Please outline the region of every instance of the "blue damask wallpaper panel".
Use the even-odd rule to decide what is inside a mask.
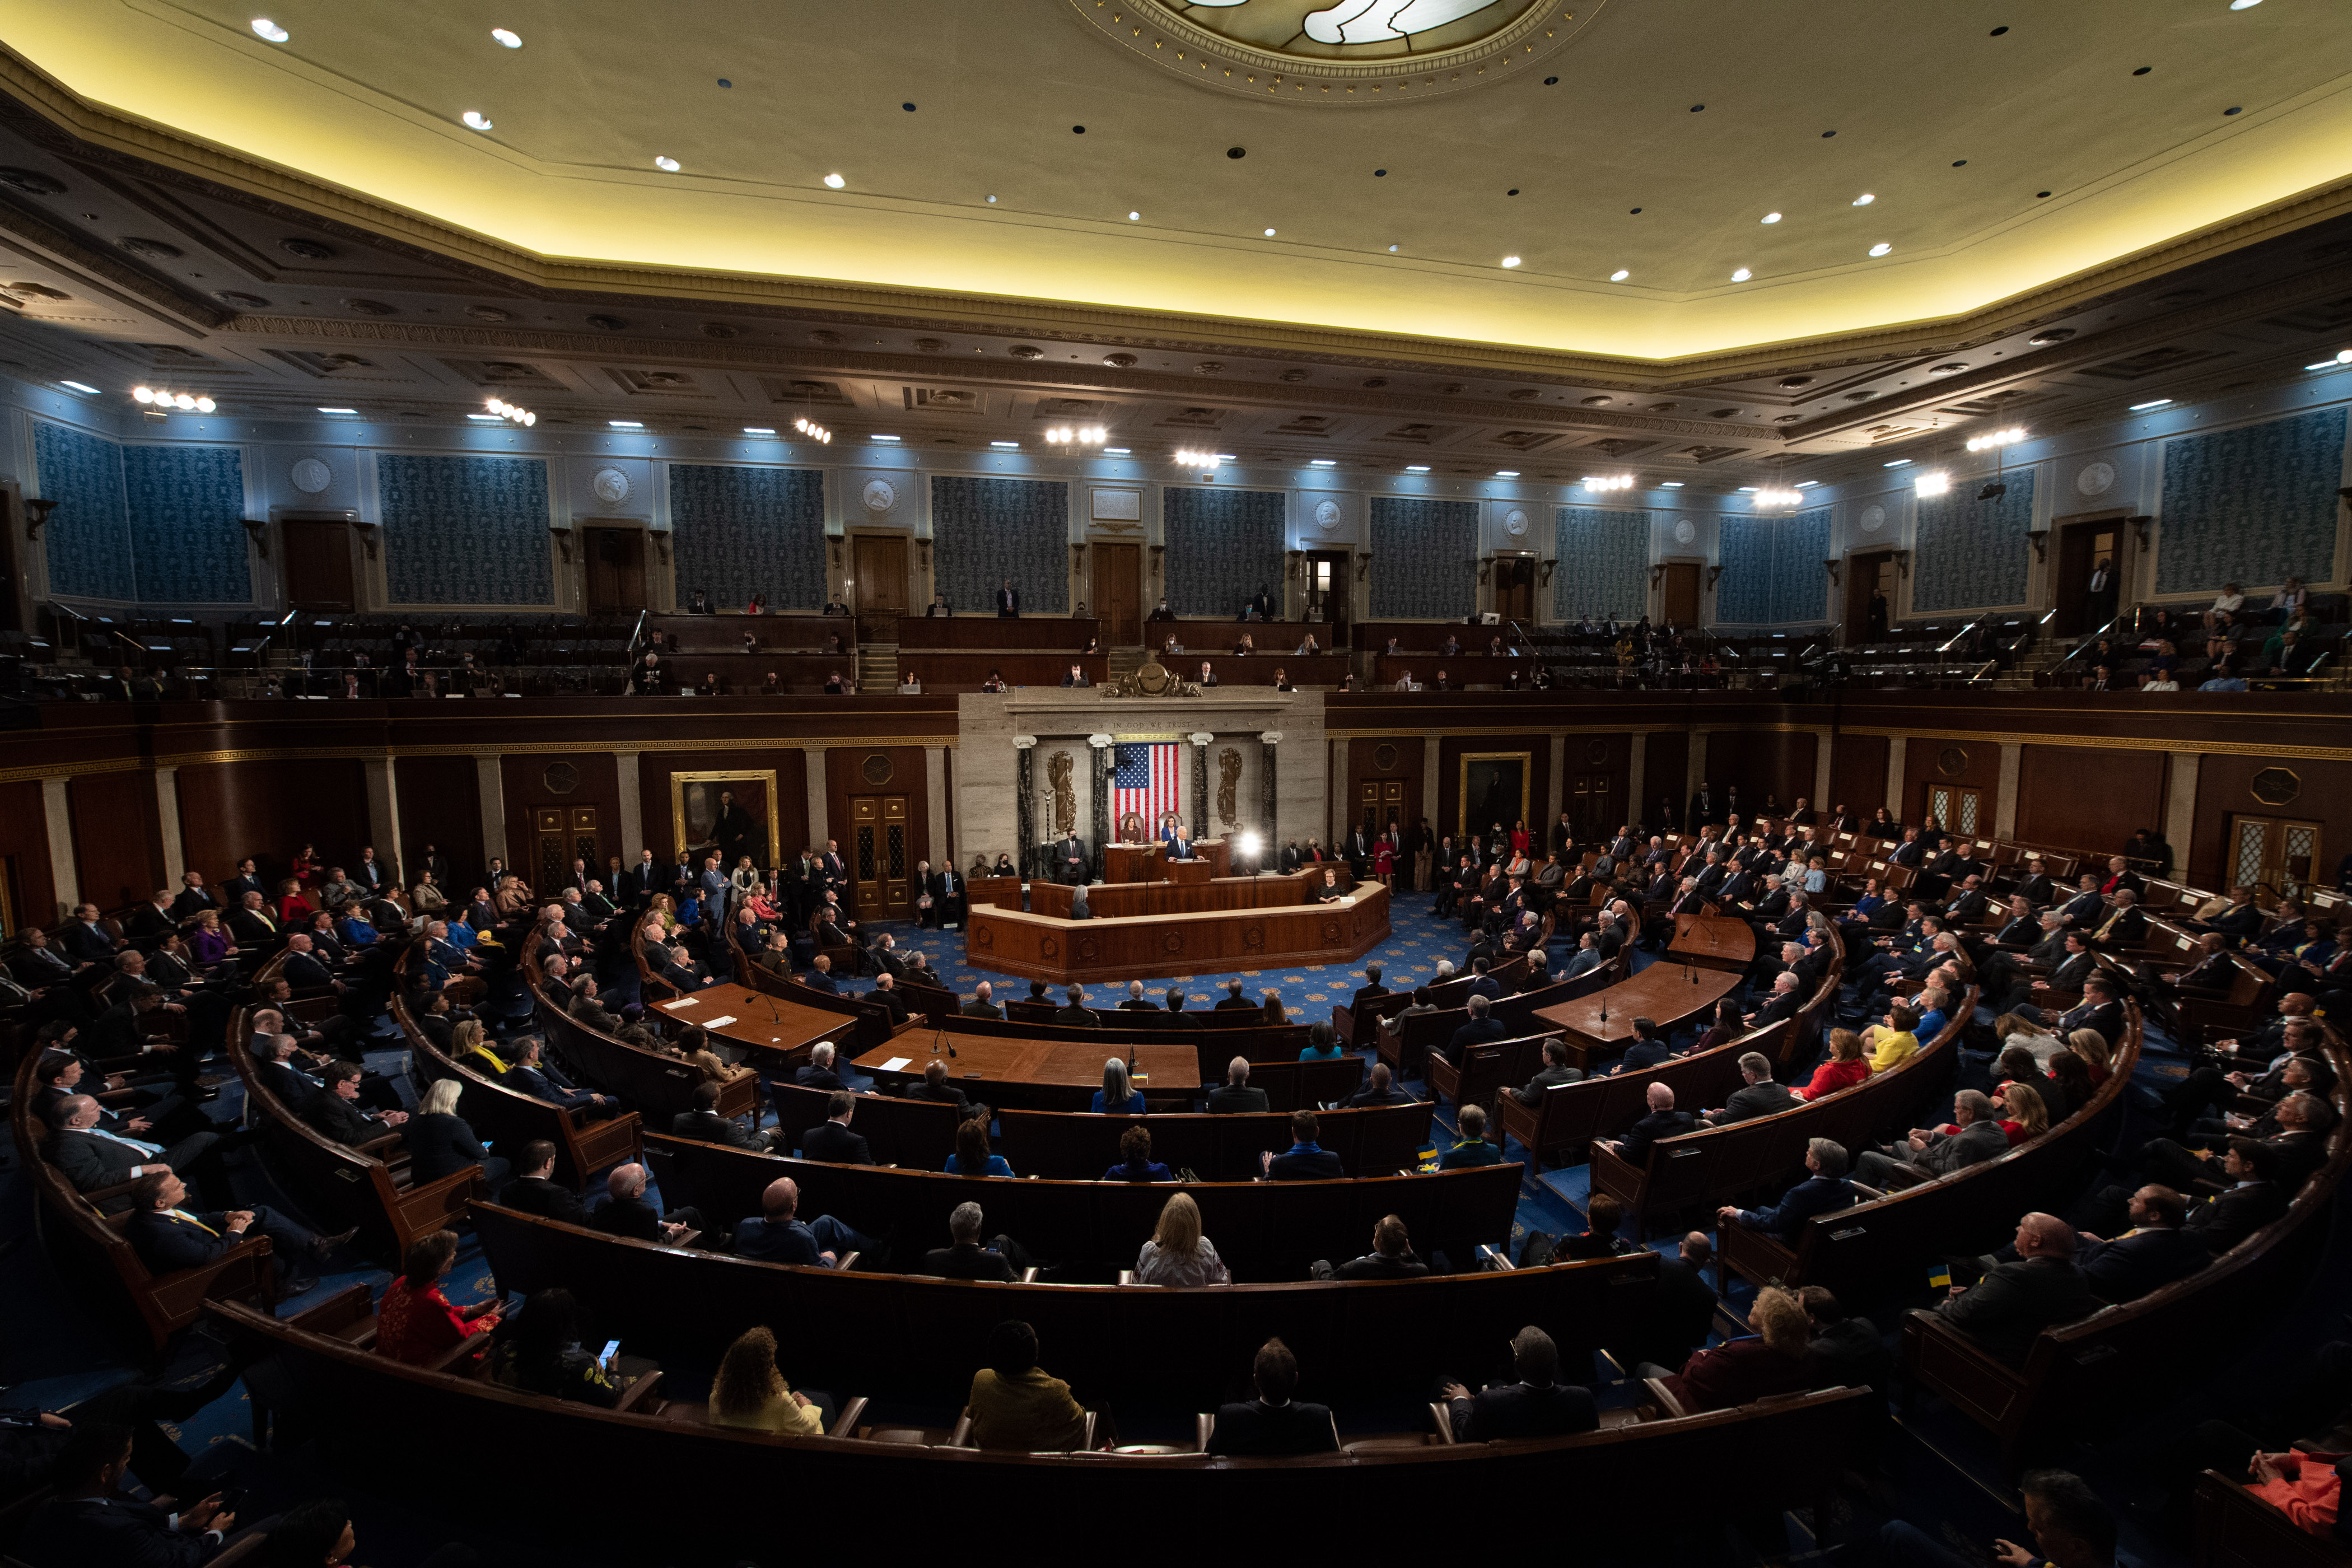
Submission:
[[[245,492],[240,449],[228,446],[128,444],[121,449],[127,511],[139,600],[152,604],[245,604],[254,599],[244,518]]]
[[[1917,499],[1912,582],[1912,611],[1921,614],[2018,606],[2025,600],[2031,552],[2027,537],[2033,516],[2036,470],[2028,467],[2003,474],[2006,494],[1991,501],[1977,501],[1978,479],[1957,482],[1946,495]]]
[[[1475,609],[1479,506],[1476,502],[1376,495],[1370,503],[1371,565],[1370,616],[1374,619],[1465,618]]]
[[[826,600],[824,474],[820,470],[677,463],[667,466],[676,577],[681,604],[698,588],[709,590],[713,603],[740,606],[755,593],[766,593],[772,611],[815,613]]]
[[[115,442],[42,419],[33,423],[38,495],[59,501],[40,532],[48,568],[50,591],[55,595],[127,601],[136,598],[136,582],[124,489],[121,449]]]
[[[1263,587],[1278,606],[1283,596],[1286,493],[1170,485],[1162,489],[1167,590],[1172,610],[1179,616],[1233,616]]]
[[[2247,588],[2278,584],[2288,574],[2314,584],[2333,578],[2336,516],[2347,435],[2347,410],[2340,406],[2233,430],[2182,437],[2166,443],[2158,529],[2158,594],[2212,591],[2233,580]]]
[[[1828,559],[1832,510],[1823,508],[1784,516],[1727,513],[1720,521],[1719,563],[1723,569],[1717,589],[1716,620],[1718,624],[1767,626],[1819,622],[1825,618],[1827,577],[1823,563]]]
[[[378,454],[376,459],[389,598],[393,604],[551,605],[554,595],[546,462],[537,458]]]
[[[1068,609],[1069,489],[1066,483],[1000,478],[936,476],[932,480],[934,580],[958,613],[992,613],[1002,580],[1011,577],[1024,613],[1066,613]]]
[[[1644,612],[1648,595],[1650,516],[1643,511],[1561,506],[1554,510],[1557,560],[1553,582],[1553,619],[1570,622],[1589,614],[1598,624],[1612,614],[1625,621],[1638,620]]]

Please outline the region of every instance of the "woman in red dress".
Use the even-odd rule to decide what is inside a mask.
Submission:
[[[497,1298],[463,1310],[453,1307],[438,1285],[454,1266],[459,1239],[453,1231],[443,1230],[422,1236],[411,1245],[404,1258],[403,1273],[393,1280],[378,1306],[377,1352],[407,1364],[427,1364],[467,1338],[486,1334],[497,1325],[502,1302]]]
[[[314,905],[303,894],[300,883],[290,878],[281,882],[277,907],[277,920],[281,926],[292,924],[307,925],[310,917],[317,912]]]
[[[296,879],[305,888],[317,886],[321,879],[323,867],[314,845],[306,843],[293,861],[291,869]]]
[[[1522,819],[1516,822],[1508,836],[1509,843],[1514,850],[1524,856],[1531,843],[1526,822]]]
[[[1804,1100],[1813,1100],[1865,1080],[1872,1072],[1870,1058],[1863,1052],[1861,1036],[1849,1029],[1832,1029],[1830,1036],[1830,1057],[1815,1069],[1810,1080],[1796,1090]]]

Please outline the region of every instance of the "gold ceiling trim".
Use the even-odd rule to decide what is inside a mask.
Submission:
[[[1950,352],[2037,323],[2121,289],[2352,211],[2352,178],[2341,180],[1953,318],[1823,337],[1790,339],[1665,361],[1163,311],[922,289],[866,287],[825,280],[558,260],[541,257],[86,101],[0,44],[0,90],[94,152],[142,160],[213,185],[228,199],[258,198],[288,220],[300,216],[331,232],[335,226],[507,280],[541,300],[562,294],[614,295],[870,320],[912,315],[964,330],[1095,343],[1142,334],[1188,351],[1257,352],[1350,363],[1367,354],[1418,365],[1591,381],[1616,378],[1628,391],[1670,391],[1796,368],[1821,369],[1873,359]],[[177,308],[191,315],[204,309],[190,299]]]
[[[1970,741],[1985,743],[2053,746],[2074,749],[2099,749],[2343,762],[2352,762],[2352,747],[2312,747],[2142,737],[2072,735],[2068,734],[1840,726],[1837,733],[1901,739]]]

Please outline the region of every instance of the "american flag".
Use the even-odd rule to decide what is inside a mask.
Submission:
[[[1130,811],[1139,815],[1145,825],[1146,839],[1158,838],[1162,813],[1178,810],[1180,747],[1174,742],[1131,742],[1116,744],[1113,781],[1113,827]]]

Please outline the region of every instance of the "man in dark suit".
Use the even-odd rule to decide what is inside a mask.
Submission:
[[[2231,1137],[2221,1163],[2221,1172],[2233,1184],[2220,1194],[2191,1208],[2183,1222],[2183,1231],[2214,1257],[2221,1256],[2284,1213],[2290,1199],[2276,1181],[2276,1155],[2261,1142],[2246,1137]]]
[[[242,947],[268,949],[274,945],[278,936],[278,926],[265,908],[262,895],[257,890],[247,894],[242,903],[228,915],[226,922],[230,932]]]
[[[205,888],[202,873],[188,870],[183,877],[183,888],[172,901],[172,913],[176,921],[192,921],[205,909],[218,909],[218,902],[211,892]]]
[[[1220,999],[1215,1005],[1215,1010],[1229,1010],[1255,1007],[1260,1005],[1250,1000],[1244,993],[1244,982],[1239,978],[1227,981],[1227,995]]]
[[[1394,1086],[1391,1070],[1385,1062],[1375,1062],[1370,1068],[1366,1088],[1341,1102],[1343,1109],[1357,1109],[1412,1103],[1412,1097]]]
[[[1783,1242],[1794,1244],[1800,1226],[1814,1215],[1850,1206],[1861,1198],[1845,1176],[1849,1159],[1843,1146],[1825,1138],[1809,1139],[1805,1163],[1811,1176],[1790,1188],[1772,1208],[1742,1211],[1734,1205],[1722,1205],[1717,1212],[1719,1225],[1737,1223],[1765,1233]]]
[[[1672,1059],[1675,1054],[1655,1022],[1646,1017],[1637,1017],[1633,1021],[1635,1037],[1626,1047],[1618,1063],[1611,1070],[1612,1074],[1641,1072]]]
[[[1278,1155],[1269,1152],[1261,1155],[1261,1168],[1265,1179],[1276,1181],[1339,1179],[1347,1174],[1338,1155],[1318,1146],[1319,1122],[1312,1111],[1302,1110],[1292,1112],[1290,1124],[1295,1144],[1289,1150]]]
[[[771,1183],[762,1194],[762,1215],[740,1222],[734,1232],[730,1249],[736,1256],[807,1267],[835,1268],[849,1252],[876,1252],[877,1244],[829,1214],[805,1222],[797,1216],[798,1184],[787,1176]]]
[[[1161,846],[1164,859],[1174,861],[1188,861],[1195,858],[1195,850],[1188,830],[1181,825],[1176,826]]]
[[[1631,1367],[1645,1362],[1671,1367],[1682,1366],[1712,1333],[1718,1299],[1717,1291],[1706,1283],[1706,1272],[1715,1255],[1712,1241],[1705,1232],[1686,1232],[1675,1252],[1660,1259],[1656,1289],[1646,1311],[1631,1331],[1637,1337],[1608,1348],[1621,1365]]]
[[[1145,994],[1141,981],[1129,981],[1127,998],[1118,1005],[1121,1011],[1157,1012],[1160,1010],[1158,1004],[1149,999]]]
[[[1229,1062],[1225,1082],[1211,1089],[1207,1096],[1207,1111],[1216,1114],[1263,1112],[1270,1108],[1265,1091],[1248,1086],[1249,1064],[1244,1057],[1235,1056]]]
[[[1645,1166],[1651,1145],[1656,1141],[1691,1131],[1696,1121],[1690,1112],[1675,1109],[1675,1090],[1664,1082],[1654,1082],[1648,1085],[1645,1093],[1646,1112],[1622,1139],[1607,1142],[1611,1150],[1636,1168]]]
[[[672,1135],[744,1150],[774,1152],[781,1129],[755,1132],[745,1129],[740,1121],[718,1113],[721,1089],[717,1083],[698,1084],[691,1095],[691,1109],[676,1114],[669,1129]]]
[[[829,1094],[826,1105],[827,1120],[802,1134],[802,1154],[805,1159],[867,1166],[875,1163],[867,1141],[849,1129],[856,1106],[856,1097],[845,1090],[836,1089]]]
[[[1436,1049],[1453,1065],[1461,1066],[1471,1047],[1509,1037],[1509,1027],[1490,1015],[1491,1004],[1486,995],[1474,994],[1467,1001],[1467,1021],[1458,1027],[1445,1045]]]
[[[982,981],[976,987],[972,1000],[960,1009],[961,1016],[987,1018],[1003,1019],[1004,1016],[1003,1009],[992,1002],[992,982]]]
[[[167,1146],[100,1126],[103,1111],[98,1100],[89,1095],[68,1093],[48,1105],[46,1115],[53,1131],[49,1159],[79,1193],[114,1185],[152,1173],[209,1170],[215,1162],[211,1154],[218,1141],[218,1133],[198,1131]]]
[[[813,989],[830,995],[843,995],[840,984],[832,973],[832,963],[829,955],[821,953],[815,957],[812,968],[803,976],[803,983]]]
[[[810,1059],[797,1069],[793,1076],[793,1083],[800,1087],[829,1091],[843,1089],[843,1085],[836,1072],[836,1049],[831,1041],[823,1041],[812,1047]]]
[[[1017,618],[1020,614],[1018,593],[1009,577],[1004,579],[995,595],[996,614],[1003,618]]]
[[[606,1180],[607,1198],[593,1212],[590,1226],[604,1234],[645,1241],[675,1242],[686,1231],[701,1231],[705,1226],[698,1209],[687,1205],[662,1215],[646,1197],[649,1176],[644,1165],[629,1162],[613,1168]]]
[[[1167,1016],[1158,1026],[1171,1028],[1194,1028],[1205,1026],[1200,1015],[1184,1012],[1186,998],[1181,988],[1171,987],[1164,995]]]
[[[155,891],[149,901],[133,911],[124,925],[125,937],[131,942],[151,947],[177,928],[180,920],[173,911],[173,894],[170,889],[162,889]]]
[[[299,992],[339,992],[343,988],[331,970],[319,959],[310,933],[299,931],[288,939],[288,953],[280,974]]]
[[[538,1037],[522,1037],[507,1047],[514,1054],[504,1086],[569,1110],[583,1109],[598,1119],[616,1114],[620,1107],[613,1098],[577,1088],[543,1059],[543,1045]]]
[[[405,1110],[392,1110],[368,1115],[356,1107],[363,1068],[357,1064],[338,1060],[326,1065],[319,1075],[325,1085],[295,1109],[301,1121],[323,1136],[354,1149],[394,1131],[409,1119]]]
[[[2053,1215],[2032,1212],[2020,1220],[2012,1246],[2018,1261],[1999,1264],[1970,1288],[1954,1286],[1937,1311],[1991,1356],[2011,1366],[2022,1365],[2036,1336],[2045,1328],[2074,1322],[2101,1306],[2074,1261],[2077,1240],[2073,1228]]]
[[[1791,1089],[1773,1079],[1771,1060],[1759,1052],[1742,1053],[1738,1063],[1745,1086],[1728,1096],[1725,1108],[1705,1113],[1704,1120],[1710,1125],[1722,1125],[1789,1109],[1803,1102]]]
[[[1382,984],[1382,969],[1379,963],[1366,965],[1364,973],[1367,984],[1355,991],[1350,1002],[1350,1013],[1360,1013],[1373,1000],[1389,995],[1391,991]]]
[[[1559,1382],[1559,1356],[1555,1342],[1538,1326],[1524,1327],[1511,1341],[1516,1383],[1488,1385],[1474,1396],[1459,1381],[1447,1381],[1439,1391],[1446,1405],[1455,1443],[1474,1443],[1562,1436],[1598,1429],[1598,1412],[1589,1389]]]
[[[54,1437],[57,1493],[29,1515],[10,1558],[40,1568],[104,1568],[135,1564],[142,1568],[182,1568],[215,1559],[238,1523],[238,1515],[224,1507],[221,1491],[165,1506],[137,1500],[121,1490],[134,1464],[143,1484],[179,1486],[151,1468],[149,1456],[161,1448],[185,1468],[185,1458],[150,1419],[142,1425],[152,1439],[126,1425],[76,1408],[73,1419],[26,1413],[26,1436],[34,1441]],[[55,1422],[61,1431],[42,1431],[45,1422]],[[50,1476],[38,1472],[33,1484],[45,1484]]]
[[[2138,947],[2146,933],[2147,919],[2145,912],[2137,907],[2138,894],[2128,889],[2118,890],[2109,910],[2096,920],[2089,933],[2092,945],[2108,951],[2128,951]]]
[[[1055,879],[1066,884],[1079,885],[1087,881],[1087,859],[1083,842],[1073,833],[1064,835],[1055,849]]]
[[[1261,1347],[1255,1359],[1253,1379],[1257,1398],[1244,1403],[1223,1405],[1218,1410],[1206,1450],[1209,1454],[1231,1457],[1263,1457],[1336,1451],[1339,1446],[1335,1426],[1328,1406],[1293,1401],[1298,1373],[1296,1358],[1280,1339],[1270,1339]]]
[[[1584,1076],[1580,1070],[1568,1065],[1568,1049],[1562,1038],[1555,1037],[1545,1040],[1542,1049],[1543,1065],[1524,1087],[1511,1090],[1513,1097],[1520,1105],[1531,1109],[1540,1104],[1546,1090],[1553,1086],[1580,1081]]]
[[[2087,1285],[2101,1300],[2115,1304],[2127,1303],[2205,1268],[2214,1257],[2200,1241],[2181,1229],[2189,1205],[2179,1193],[2161,1184],[2149,1184],[2132,1194],[2127,1209],[2132,1229],[2109,1240],[2086,1232],[2079,1235],[2074,1261]]]
[[[971,1104],[963,1091],[950,1080],[947,1061],[934,1057],[926,1066],[922,1081],[908,1087],[902,1098],[916,1101],[950,1105],[956,1109],[960,1116],[970,1113]]]
[[[976,1202],[960,1203],[950,1214],[949,1224],[951,1244],[949,1247],[929,1249],[914,1273],[950,1279],[1014,1283],[1018,1276],[1004,1254],[981,1245],[981,1236],[985,1225],[984,1212]]]
[[[101,912],[95,904],[84,903],[76,907],[75,919],[63,924],[56,933],[58,944],[68,957],[80,963],[111,963],[118,945],[116,939],[107,932],[100,923]]]
[[[555,1145],[548,1140],[534,1140],[525,1144],[517,1163],[524,1169],[504,1187],[497,1199],[502,1205],[530,1215],[584,1227],[589,1220],[579,1194],[552,1179],[556,1158]]]
[[[1319,1279],[1396,1279],[1424,1277],[1430,1273],[1430,1266],[1416,1256],[1412,1247],[1407,1225],[1399,1215],[1388,1215],[1376,1223],[1372,1238],[1373,1251],[1334,1268],[1328,1260],[1318,1260],[1310,1267],[1310,1276]]]
[[[187,1198],[187,1186],[171,1171],[156,1171],[140,1176],[131,1194],[132,1215],[125,1233],[135,1252],[152,1274],[166,1274],[205,1265],[241,1242],[249,1229],[268,1237],[281,1273],[281,1289],[284,1294],[299,1294],[315,1284],[319,1263],[357,1233],[350,1231],[326,1238],[263,1205],[247,1210],[190,1212],[178,1206]]]
[[[899,993],[892,975],[887,973],[878,975],[874,989],[867,994],[866,999],[883,1007],[889,1016],[889,1025],[892,1029],[908,1022],[911,1016],[911,1010],[904,995]]]
[[[1073,984],[1066,992],[1066,1005],[1055,1013],[1053,1022],[1057,1025],[1099,1027],[1101,1021],[1097,1015],[1084,1005],[1085,999],[1083,988]]]

